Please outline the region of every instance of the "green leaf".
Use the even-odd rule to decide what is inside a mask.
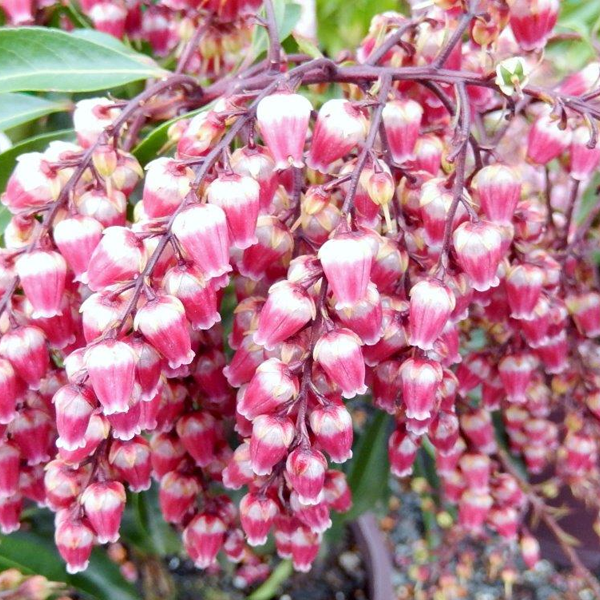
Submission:
[[[120,40],[109,34],[93,29],[76,29],[71,32],[71,36],[72,36],[115,50],[133,57],[138,61],[143,62],[147,62],[151,65],[154,63],[145,55],[137,52],[131,47],[125,44]]]
[[[61,582],[76,589],[82,596],[91,600],[140,600],[134,587],[123,578],[117,565],[110,561],[102,549],[94,549],[89,567],[85,572],[75,575],[67,574],[63,562],[58,555],[51,536],[45,536],[29,532],[17,532],[10,535],[0,537],[0,569],[15,568],[27,575],[39,574],[52,581]]]
[[[300,51],[314,59],[321,58],[323,57],[323,54],[313,42],[313,41],[298,34],[292,34],[297,44]]]
[[[25,140],[15,145],[8,150],[0,154],[0,191],[4,191],[7,182],[16,164],[17,159],[22,153],[41,151],[45,150],[50,142],[57,140],[69,140],[74,139],[75,135],[73,129],[66,129],[43,134]]]
[[[181,539],[171,527],[164,520],[159,507],[157,486],[153,485],[148,491],[139,493],[131,494],[131,500],[128,504],[134,512],[134,520],[133,527],[138,546],[143,546],[140,550],[163,556],[178,554],[181,550]]]
[[[249,596],[247,600],[270,600],[277,595],[282,585],[293,573],[293,567],[291,561],[285,560],[278,564],[271,574],[268,579]]]
[[[145,57],[134,55],[127,51],[86,39],[55,29],[48,29],[31,27],[0,29],[0,92],[21,91],[52,91],[79,92],[101,90],[152,77],[161,77],[166,73]]]
[[[277,28],[279,36],[279,40],[282,42],[289,37],[300,18],[301,14],[301,8],[299,4],[284,0],[274,0],[275,17],[277,22]],[[254,32],[254,36],[252,46],[252,54],[256,57],[268,49],[268,37],[264,27],[257,27]]]
[[[354,519],[366,511],[371,509],[388,494],[389,466],[387,444],[389,433],[390,416],[380,411],[368,425],[362,433],[353,451],[353,458],[348,475],[348,483],[352,491],[353,501],[352,509],[345,516],[347,521]]]
[[[4,131],[10,128],[39,118],[49,114],[68,110],[71,105],[67,102],[55,102],[42,98],[25,94],[7,93],[5,94],[0,94],[0,131]]]

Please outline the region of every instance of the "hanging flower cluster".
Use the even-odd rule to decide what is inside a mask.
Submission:
[[[352,501],[344,473],[336,466],[352,458],[353,423],[345,401],[369,392],[375,406],[393,416],[395,427],[389,439],[390,470],[399,477],[409,476],[419,448],[433,455],[446,501],[458,505],[458,528],[476,536],[495,533],[511,542],[520,538],[528,564],[536,563],[536,541],[521,525],[529,504],[551,517],[498,442],[493,419],[501,422],[511,449],[534,475],[553,464],[557,478],[598,508],[598,419],[600,415],[600,297],[589,234],[599,211],[581,212],[582,197],[600,162],[597,132],[600,64],[596,63],[546,89],[532,83],[558,14],[559,0],[493,0],[480,7],[450,1],[415,10],[410,18],[393,13],[378,15],[351,62],[301,56],[288,61],[273,37],[272,6],[266,4],[269,56],[228,83],[216,82],[194,97],[200,105],[217,98],[212,108],[176,122],[169,131],[173,152],[142,167],[128,148],[128,128],[140,107],[160,93],[162,100],[193,94],[194,80],[179,73],[154,84],[127,104],[99,97],[78,102],[73,117],[77,142],[52,142],[45,152],[22,154],[1,201],[14,215],[5,233],[0,272],[3,297],[0,346],[0,524],[6,533],[18,528],[23,498],[48,506],[56,513],[56,543],[71,572],[85,569],[93,544],[117,541],[127,488],[136,493],[157,480],[163,518],[181,530],[187,553],[201,569],[212,565],[219,553],[249,566],[255,561],[248,547],[262,545],[272,532],[278,553],[301,571],[310,569],[333,511],[347,512]],[[231,327],[224,333],[221,305],[234,294],[236,303]],[[329,101],[314,103],[308,85],[327,88]],[[163,2],[156,10],[181,12],[193,2]],[[93,3],[88,12],[108,18],[107,3]],[[222,490],[246,490],[238,507]],[[226,2],[235,17],[241,8]]]

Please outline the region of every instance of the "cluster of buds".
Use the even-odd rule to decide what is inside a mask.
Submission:
[[[557,477],[584,494],[586,481],[597,481],[597,420],[600,416],[600,356],[593,339],[600,335],[600,294],[584,231],[574,218],[584,189],[600,161],[592,119],[600,116],[591,75],[567,78],[553,97],[521,84],[518,92],[535,98],[517,110],[490,153],[469,135],[473,112],[479,116],[483,136],[506,93],[505,84],[492,82],[487,46],[498,47],[498,61],[525,51],[530,76],[555,23],[558,3],[516,1],[510,8],[493,1],[486,19],[473,18],[468,42],[446,34],[463,22],[457,6],[433,6],[413,20],[391,13],[376,17],[350,68],[323,59],[251,73],[237,86],[244,94],[223,96],[209,109],[177,122],[169,131],[172,152],[141,167],[120,132],[135,112],[129,105],[97,97],[78,102],[73,117],[77,142],[52,142],[46,151],[22,154],[1,199],[12,215],[0,259],[0,287],[3,293],[0,346],[0,526],[5,534],[18,528],[23,498],[48,507],[56,513],[56,543],[71,573],[86,568],[93,544],[117,541],[128,489],[138,493],[156,482],[163,519],[182,532],[184,547],[198,568],[212,567],[220,552],[248,573],[264,573],[250,547],[263,545],[272,531],[278,555],[309,571],[333,511],[346,512],[352,497],[344,473],[331,466],[351,459],[354,429],[348,400],[370,391],[374,406],[392,415],[396,426],[389,440],[390,471],[398,477],[408,477],[420,448],[432,452],[446,500],[458,506],[458,527],[476,537],[492,532],[531,551],[531,536],[521,528],[528,501],[497,443],[493,415],[503,424],[512,453],[520,454],[532,475],[554,466]],[[335,98],[314,106],[301,86],[306,83],[337,85]],[[227,2],[211,8],[224,18],[231,3],[237,16],[253,6]],[[193,3],[168,1],[158,8],[185,13]],[[119,4],[92,2],[86,10],[99,15]],[[238,508],[223,491],[246,490]],[[162,99],[180,100],[163,82]],[[236,304],[231,324],[224,306]],[[557,407],[569,417],[556,423]]]

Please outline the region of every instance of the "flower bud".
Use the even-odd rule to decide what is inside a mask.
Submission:
[[[123,227],[110,227],[103,231],[102,239],[91,256],[87,273],[90,289],[97,291],[116,283],[128,281],[140,274],[145,265],[146,257],[143,243],[132,230]]]
[[[70,268],[74,273],[77,281],[87,284],[87,271],[92,254],[101,240],[103,227],[95,218],[80,215],[75,215],[59,222],[54,228],[53,238],[55,242]]]
[[[198,268],[190,264],[180,264],[168,270],[163,279],[163,287],[167,293],[180,300],[185,309],[186,316],[194,330],[208,330],[216,323],[221,322],[218,306],[216,291],[211,281],[207,281]]]
[[[476,534],[480,533],[491,508],[493,501],[490,495],[484,491],[478,491],[467,489],[462,495],[459,502],[459,509],[458,522],[464,529],[470,533]]]
[[[274,267],[280,266],[283,273],[283,264],[291,255],[294,244],[294,239],[288,227],[278,218],[266,215],[258,217],[256,232],[257,242],[244,251],[241,259],[237,264],[238,272],[254,281],[262,281],[267,274],[271,274]]]
[[[151,345],[162,354],[172,369],[176,369],[183,365],[188,365],[193,359],[195,355],[191,348],[191,340],[183,304],[175,297],[168,295],[162,295],[148,301],[143,307],[138,310],[134,319],[134,328],[142,333]]]
[[[382,115],[388,142],[392,157],[395,163],[402,164],[407,161],[413,160],[415,147],[419,135],[423,113],[423,109],[419,103],[409,99],[389,101],[385,104]]]
[[[202,204],[191,206],[180,213],[173,222],[172,231],[188,256],[197,267],[209,278],[218,277],[230,271],[229,258],[229,235],[227,231],[227,222],[225,213],[222,208],[212,204]]]
[[[207,568],[216,563],[216,556],[224,544],[227,528],[224,522],[217,516],[209,514],[201,514],[194,517],[183,531],[183,541],[186,551],[194,563],[196,567],[203,569]]]
[[[18,390],[19,384],[17,376],[11,363],[7,359],[0,358],[0,425],[8,425],[18,414],[16,410],[16,404],[19,394]]]
[[[341,327],[321,336],[315,345],[313,356],[315,360],[324,370],[334,383],[340,387],[344,398],[353,398],[358,394],[364,394],[367,390],[365,383],[365,362],[362,355],[361,347],[362,343],[360,339],[354,332]]]
[[[0,340],[0,354],[9,360],[18,375],[26,382],[30,389],[39,390],[41,380],[45,376],[49,366],[49,355],[45,337],[39,328],[31,326],[25,326],[16,328],[5,333]]]
[[[299,572],[306,573],[310,571],[312,564],[316,557],[319,551],[321,539],[320,534],[312,532],[309,528],[300,525],[293,533],[291,537],[291,545],[292,561],[294,569]]]
[[[589,128],[581,126],[576,129],[573,133],[570,150],[570,177],[578,181],[585,181],[591,177],[597,169],[600,163],[600,144],[596,143],[594,147],[590,148],[591,141]]]
[[[270,358],[262,363],[257,369],[237,407],[238,412],[249,420],[253,420],[259,415],[272,413],[298,394],[298,379],[292,375],[287,366],[281,361],[275,358]]]
[[[286,462],[286,474],[294,491],[297,492],[300,503],[307,505],[314,505],[322,501],[325,476],[327,468],[327,461],[321,452],[313,450],[309,447],[304,447],[300,446],[290,453]]]
[[[535,165],[546,165],[551,161],[559,156],[568,148],[571,141],[571,133],[569,129],[561,129],[559,121],[553,120],[549,114],[542,114],[532,125],[529,131],[527,145],[527,159]]]
[[[393,475],[400,478],[409,476],[412,472],[414,462],[421,443],[421,438],[416,437],[406,431],[405,427],[398,427],[392,434],[389,439],[388,446],[388,452],[390,464],[390,469]]]
[[[97,220],[103,227],[124,226],[126,221],[126,217],[127,199],[124,193],[116,189],[108,190],[100,188],[98,189],[92,189],[76,197],[76,203],[79,213],[84,216]]]
[[[91,416],[97,404],[95,396],[90,388],[83,386],[70,384],[60,388],[52,398],[56,413],[56,425],[59,437],[56,443],[57,447],[72,450],[84,447],[86,442],[86,434]]]
[[[211,110],[202,112],[192,118],[183,134],[178,141],[177,148],[177,155],[184,157],[203,156],[208,153],[213,143],[219,140],[225,129],[225,121],[216,110]]]
[[[566,304],[578,330],[584,336],[590,338],[594,338],[600,335],[600,294],[597,292],[586,292],[568,296],[566,300]]]
[[[192,508],[195,504],[197,496],[199,492],[199,486],[195,477],[178,471],[172,471],[164,476],[160,481],[159,496],[159,501],[161,512],[165,521],[176,524],[182,523],[186,515]]]
[[[194,177],[194,173],[191,168],[173,159],[162,157],[149,162],[146,168],[147,172],[145,178],[143,196],[142,200],[145,214],[152,218],[158,218],[171,215],[180,205],[190,190]]]
[[[20,460],[20,452],[17,446],[13,443],[9,441],[5,441],[0,444],[0,499],[8,498],[16,494],[19,490]]]
[[[126,498],[125,489],[119,481],[94,482],[84,490],[81,496],[81,500],[86,516],[95,532],[100,544],[116,542],[119,538],[119,530],[122,516],[125,506]]]
[[[298,168],[303,166],[303,152],[312,106],[310,102],[303,95],[278,92],[262,99],[257,106],[256,118],[262,137],[275,160],[277,170],[284,170],[292,166]]]
[[[428,278],[420,281],[411,288],[410,293],[409,319],[410,327],[410,343],[424,350],[431,350],[435,342],[442,332],[447,323],[450,316],[455,307],[454,295],[448,287],[436,279]]]
[[[286,281],[280,281],[270,288],[268,298],[260,313],[257,331],[253,334],[253,339],[256,344],[263,346],[268,350],[272,350],[279,344],[295,334],[310,321],[315,319],[316,313],[314,302],[311,297],[302,286]]]
[[[422,421],[428,419],[435,407],[437,391],[442,380],[443,372],[440,364],[426,359],[411,359],[403,362],[399,370],[399,377],[402,387],[402,396],[407,418]]]
[[[235,247],[243,250],[257,243],[256,228],[259,209],[259,201],[260,189],[258,183],[250,177],[232,174],[222,174],[209,185],[206,192],[209,203],[218,206],[225,212],[230,243]]]
[[[481,208],[487,219],[498,224],[505,224],[511,222],[521,194],[521,183],[515,170],[508,166],[501,164],[489,165],[478,171],[473,181],[479,200]]]
[[[277,504],[271,498],[255,493],[249,493],[244,496],[240,502],[240,518],[242,527],[248,539],[248,543],[252,546],[259,546],[265,544],[270,529],[279,511]]]
[[[352,419],[347,409],[340,403],[332,403],[319,406],[312,410],[309,418],[310,426],[321,449],[328,453],[332,461],[336,463],[342,463],[352,457],[352,448],[353,436]]]
[[[366,298],[373,258],[373,252],[370,244],[366,237],[355,234],[342,234],[328,240],[320,249],[318,255],[328,282],[336,299],[336,309],[342,309],[350,307]]]
[[[260,415],[253,422],[252,435],[250,441],[250,460],[253,472],[260,476],[269,475],[275,465],[287,455],[287,451],[294,438],[295,432],[294,424],[289,418],[266,415]]]
[[[66,273],[67,266],[65,260],[58,252],[38,250],[21,255],[16,263],[16,271],[26,296],[34,309],[32,315],[33,319],[52,317],[61,313],[60,308],[65,287]]]
[[[184,447],[200,467],[205,467],[214,459],[215,447],[217,440],[217,421],[210,413],[203,411],[196,411],[196,412],[188,414],[179,419],[176,426],[176,430]]]
[[[510,8],[510,26],[517,41],[523,50],[530,51],[543,49],[551,32],[556,23],[560,6],[559,0],[537,0],[534,4],[528,0],[516,0]]]
[[[148,442],[143,438],[139,436],[135,436],[132,440],[126,441],[114,440],[111,446],[109,456],[109,463],[116,469],[118,474],[127,482],[131,491],[136,492],[148,490],[151,483],[150,476],[151,472],[150,449]]]
[[[99,137],[120,113],[120,109],[114,106],[114,101],[105,97],[91,98],[77,101],[73,115],[73,123],[77,136],[78,143],[84,148],[88,148],[97,141]]]
[[[526,402],[527,398],[526,392],[538,363],[535,357],[529,353],[523,352],[516,354],[506,356],[499,361],[498,368],[499,374],[509,402],[522,403]]]
[[[177,434],[171,432],[167,433],[160,433],[156,434],[150,439],[151,457],[152,470],[155,477],[159,480],[171,471],[175,471],[181,464],[186,455],[186,451]]]
[[[93,346],[88,349],[85,357],[86,365],[92,387],[103,409],[104,414],[109,415],[126,412],[129,407],[132,397],[135,378],[135,368],[137,357],[130,345],[124,342],[109,339]]]
[[[502,239],[499,228],[491,222],[479,221],[474,223],[468,222],[461,225],[454,231],[453,241],[458,263],[469,277],[475,290],[483,292],[499,284],[499,280],[496,274],[502,255]]]
[[[60,555],[67,564],[67,573],[74,574],[86,570],[88,566],[94,540],[94,535],[91,529],[82,521],[78,519],[63,518],[56,526],[55,535],[55,542]]]
[[[255,144],[253,147],[245,146],[234,151],[230,159],[231,167],[236,174],[244,176],[250,176],[258,182],[260,189],[259,199],[260,213],[268,212],[279,184],[278,178],[275,172],[275,162],[266,148]]]
[[[2,197],[2,203],[14,214],[26,209],[38,209],[48,205],[57,198],[62,187],[58,170],[52,168],[42,153],[35,152],[20,155],[17,159],[17,163],[6,185],[6,190]]]
[[[324,488],[324,501],[334,510],[343,513],[349,511],[352,505],[352,499],[351,492],[344,473],[334,470],[328,470],[326,473]]]
[[[366,121],[360,110],[344,99],[333,99],[325,102],[319,111],[312,138],[311,145],[306,162],[309,168],[326,173],[331,164],[351,152],[356,146],[364,141],[366,133]]]

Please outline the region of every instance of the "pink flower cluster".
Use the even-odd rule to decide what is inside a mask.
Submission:
[[[419,448],[433,455],[446,500],[458,506],[458,526],[470,534],[518,539],[528,500],[519,480],[507,470],[494,428],[493,414],[502,422],[512,453],[520,454],[532,475],[554,464],[556,475],[582,496],[598,475],[597,445],[600,410],[600,293],[584,230],[575,219],[584,189],[600,163],[600,149],[588,121],[600,112],[594,93],[599,71],[597,64],[560,82],[549,95],[522,84],[530,98],[497,134],[498,100],[507,101],[489,75],[488,44],[496,44],[498,61],[522,53],[535,64],[556,20],[558,1],[515,1],[508,12],[502,2],[490,2],[488,20],[471,22],[469,42],[444,46],[461,15],[458,1],[411,20],[393,13],[377,16],[349,71],[320,69],[322,60],[273,73],[256,94],[224,95],[212,108],[178,122],[169,130],[175,154],[156,158],[142,169],[134,156],[109,136],[124,107],[101,97],[78,102],[73,117],[78,143],[52,142],[45,152],[21,155],[1,201],[14,215],[5,233],[0,270],[0,286],[4,295],[0,345],[0,525],[5,533],[18,528],[23,497],[49,507],[56,513],[56,543],[71,572],[85,569],[93,544],[117,541],[127,488],[136,493],[157,481],[164,520],[181,530],[186,551],[201,569],[212,566],[221,550],[231,561],[255,565],[249,546],[263,545],[272,531],[278,553],[301,571],[309,570],[334,511],[346,512],[352,503],[344,472],[331,467],[352,458],[353,422],[346,400],[371,392],[374,405],[393,416],[395,427],[388,442],[391,471],[399,477],[409,476]],[[337,82],[338,96],[315,108],[301,84]],[[226,344],[223,305],[234,297],[236,306]],[[535,541],[525,532],[521,540],[528,563],[535,563]],[[375,62],[381,66],[379,83],[370,90],[368,75]],[[237,508],[222,488],[247,491]],[[401,29],[408,37],[376,54]],[[164,2],[167,9],[183,10],[188,3]],[[480,141],[471,135],[477,114]]]

